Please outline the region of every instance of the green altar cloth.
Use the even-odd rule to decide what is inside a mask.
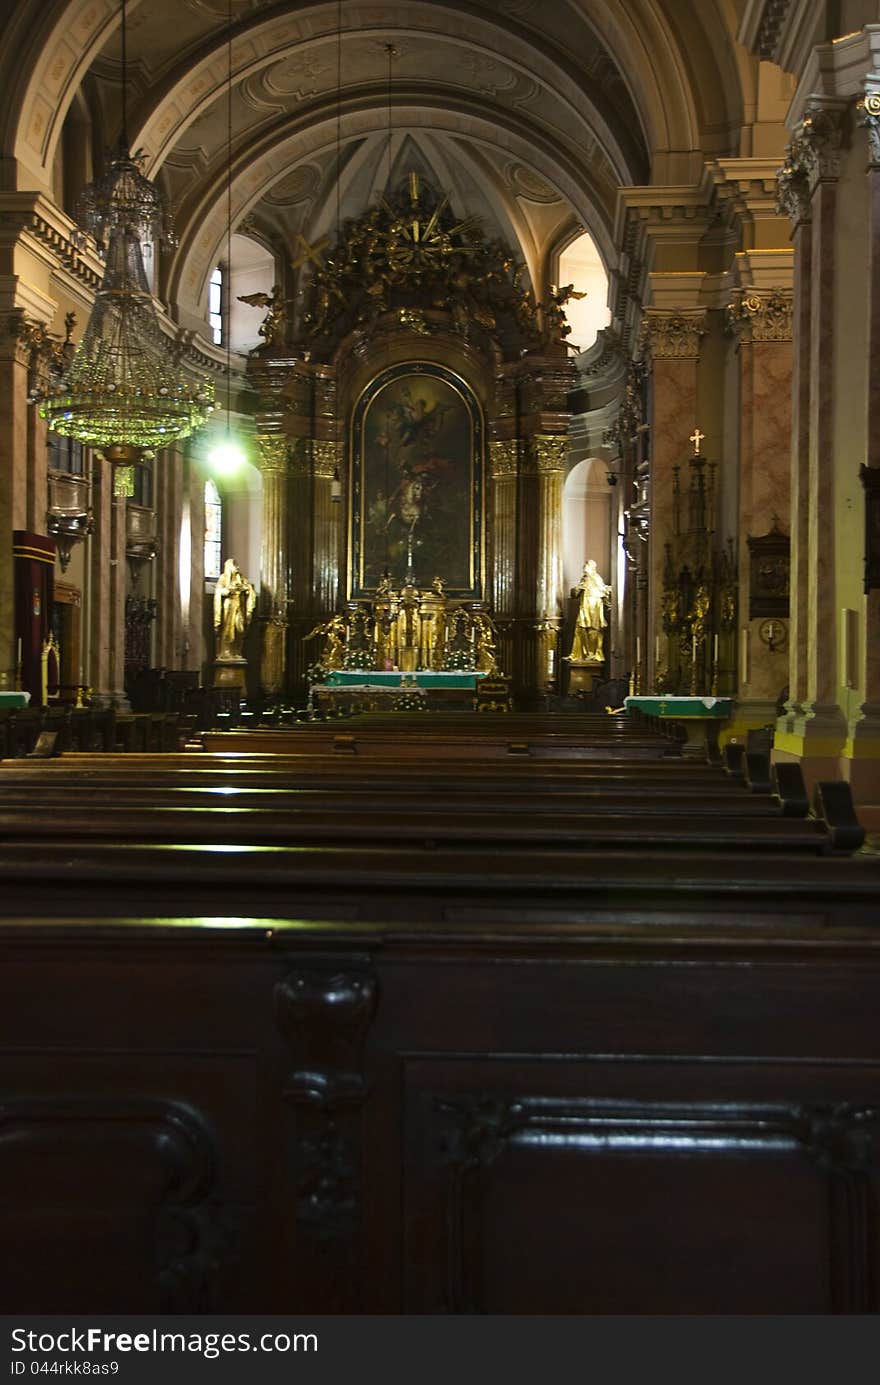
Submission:
[[[324,686],[335,687],[354,687],[385,688],[401,690],[408,688],[455,689],[475,689],[477,680],[486,676],[484,672],[463,671],[418,671],[410,673],[395,671],[353,670],[341,670],[327,673]]]
[[[0,691],[0,708],[21,708],[27,706],[30,700],[30,693],[26,691]]]
[[[627,697],[624,701],[625,710],[681,724],[687,736],[681,750],[684,755],[705,758],[717,762],[720,757],[718,739],[720,723],[731,716],[732,699],[728,697],[665,695],[654,694]]]
[[[732,699],[723,697],[677,696],[654,695],[629,696],[623,701],[627,711],[633,709],[652,716],[675,718],[701,718],[724,719],[731,715]]]

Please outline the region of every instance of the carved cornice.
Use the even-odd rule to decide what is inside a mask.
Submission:
[[[263,473],[286,473],[288,464],[289,448],[289,441],[286,436],[278,434],[273,435],[259,434],[256,437],[259,467]]]
[[[737,334],[743,342],[785,342],[792,341],[793,295],[791,290],[779,288],[764,291],[750,287],[737,292],[727,307],[727,329]]]
[[[813,100],[807,104],[804,116],[796,128],[786,151],[786,158],[777,175],[777,191],[779,212],[786,214],[796,223],[809,218],[812,194],[818,183],[838,179],[840,172],[840,155],[845,131],[846,105]]]
[[[490,472],[491,477],[496,480],[508,478],[517,475],[519,460],[519,452],[517,440],[493,440],[488,443]]]
[[[858,122],[866,131],[869,145],[870,161],[872,166],[880,166],[880,92],[874,90],[868,92],[856,105],[856,117]]]
[[[653,359],[698,359],[700,352],[700,342],[707,329],[707,316],[704,309],[670,312],[648,308],[643,318],[640,343],[643,354],[648,355]]]

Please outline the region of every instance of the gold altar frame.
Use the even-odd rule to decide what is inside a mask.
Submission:
[[[369,438],[368,421],[371,408],[392,385],[406,385],[409,380],[434,382],[435,400],[445,392],[451,402],[444,406],[446,412],[460,406],[459,433],[466,419],[467,456],[458,453],[442,462],[454,472],[449,484],[457,489],[440,493],[446,505],[445,520],[454,528],[466,524],[467,555],[457,573],[444,572],[428,555],[414,565],[416,581],[425,587],[437,575],[447,582],[447,595],[461,599],[482,600],[485,584],[485,426],[483,412],[477,394],[463,377],[442,364],[413,359],[391,365],[373,377],[358,396],[352,409],[349,434],[349,497],[347,560],[347,592],[349,600],[373,596],[380,573],[376,554],[371,551],[367,507],[376,463],[368,455]],[[399,552],[390,566],[401,570],[391,572],[398,585],[404,576]],[[442,539],[443,532],[439,522],[432,534]],[[387,488],[383,495],[386,516],[389,503]],[[433,531],[425,529],[429,540]]]

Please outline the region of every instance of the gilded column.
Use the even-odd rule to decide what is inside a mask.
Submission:
[[[506,674],[511,675],[515,665],[513,624],[517,608],[517,491],[519,465],[519,444],[515,438],[489,441],[489,466],[492,489],[492,555],[490,573],[491,591],[490,602],[499,631],[499,665]]]
[[[315,611],[324,617],[336,611],[339,600],[340,531],[343,506],[340,501],[332,498],[333,478],[341,478],[341,447],[334,440],[315,440],[312,445],[314,547],[313,554],[313,603]]]
[[[287,534],[288,499],[288,440],[283,434],[257,434],[258,464],[262,475],[262,533],[260,566],[261,638],[260,678],[262,691],[267,695],[277,695],[283,690],[285,677],[288,597],[288,557]]]
[[[776,702],[788,679],[788,650],[782,641],[778,648],[759,639],[762,617],[750,618],[750,557],[747,539],[767,534],[775,523],[788,534],[790,506],[793,296],[790,287],[763,289],[751,286],[737,291],[728,308],[728,324],[738,339],[739,401],[738,584],[739,629],[746,633],[738,642],[737,725],[745,729],[750,725],[761,726],[773,719]]]
[[[559,653],[558,645],[562,621],[562,498],[565,462],[568,449],[568,435],[538,435],[529,439],[530,461],[537,475],[536,538],[536,580],[534,592],[535,632],[533,671],[533,686],[540,691],[557,680]]]

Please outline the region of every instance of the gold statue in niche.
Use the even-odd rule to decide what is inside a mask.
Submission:
[[[582,576],[576,590],[579,597],[578,610],[572,648],[567,660],[574,663],[602,663],[604,659],[604,631],[607,626],[604,604],[612,589],[599,574],[595,559],[589,559],[585,564]]]

